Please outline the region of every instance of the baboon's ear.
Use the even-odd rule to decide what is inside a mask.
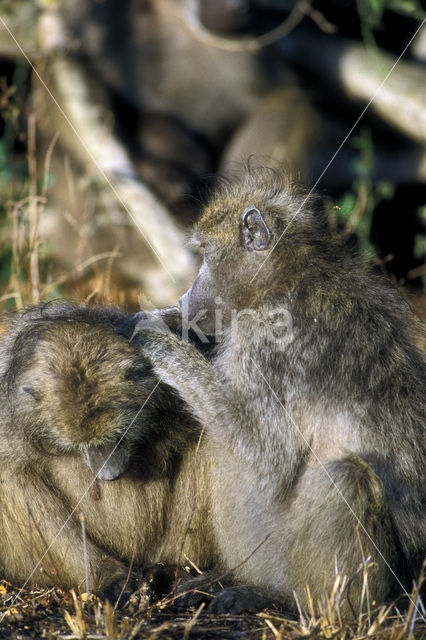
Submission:
[[[42,398],[42,394],[38,391],[32,387],[28,386],[23,386],[19,389],[21,393],[26,393],[32,396],[36,401],[40,401]]]
[[[271,234],[259,210],[255,207],[250,207],[243,212],[242,219],[242,225],[241,242],[244,247],[249,250],[261,251],[267,249],[270,243],[271,238]]]

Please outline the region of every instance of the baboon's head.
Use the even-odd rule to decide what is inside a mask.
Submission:
[[[157,382],[147,362],[138,351],[137,344],[129,341],[130,330],[118,331],[111,319],[95,319],[89,309],[86,318],[81,307],[73,314],[73,308],[64,310],[62,305],[62,313],[54,315],[50,306],[48,314],[21,316],[12,351],[12,359],[9,370],[9,396],[13,405],[14,423],[25,429],[25,436],[46,451],[59,454],[80,450],[84,455],[90,468],[102,479],[110,480],[119,476],[126,470],[134,445],[152,434],[143,433],[149,423],[145,419],[144,406]]]
[[[215,310],[222,306],[225,323],[231,309],[238,311],[245,308],[255,308],[263,303],[275,302],[288,292],[296,284],[297,274],[305,261],[312,259],[312,248],[328,238],[328,225],[325,217],[302,190],[270,168],[249,168],[241,175],[219,185],[207,206],[193,234],[194,244],[203,248],[204,254],[202,266],[192,286],[179,302],[183,311],[191,319],[204,309],[206,319],[197,323],[205,332],[213,332],[215,328],[211,324]]]

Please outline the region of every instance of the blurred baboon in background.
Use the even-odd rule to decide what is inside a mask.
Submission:
[[[411,337],[412,321],[407,306],[387,283],[373,275],[330,228],[325,215],[305,193],[272,170],[254,167],[217,189],[196,227],[194,239],[204,250],[204,260],[193,286],[180,300],[183,315],[205,332],[218,332],[218,325],[224,325],[215,356],[209,361],[177,335],[141,330],[145,354],[151,359],[156,373],[177,390],[206,428],[206,449],[212,461],[211,490],[212,518],[220,556],[226,570],[236,566],[236,581],[259,587],[294,607],[294,591],[301,601],[307,584],[315,603],[331,590],[338,571],[350,581],[343,590],[342,610],[358,612],[363,596],[378,604],[389,596],[394,586],[401,588],[405,570],[414,577],[426,550],[425,493],[425,364]],[[375,564],[369,571],[368,594],[364,591],[360,568],[369,557]],[[225,606],[245,591],[224,590],[220,596]]]
[[[85,578],[80,513],[85,514],[92,584],[96,588],[122,588],[131,560],[137,567],[159,561],[177,565],[182,548],[195,563],[209,564],[211,556],[205,475],[198,472],[204,463],[196,449],[200,428],[175,393],[154,376],[139,347],[138,340],[129,341],[134,328],[131,319],[123,313],[109,308],[84,308],[62,301],[30,309],[11,316],[6,325],[0,349],[1,396],[0,409],[0,533],[1,537],[0,570],[1,577],[17,583],[55,584],[64,588],[80,586]],[[185,530],[192,513],[191,530]]]

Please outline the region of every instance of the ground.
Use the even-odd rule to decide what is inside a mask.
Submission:
[[[63,592],[55,588],[20,590],[5,581],[0,581],[0,639],[27,640],[35,638],[69,640],[79,639],[96,640],[169,639],[278,640],[294,640],[301,638],[347,640],[356,640],[376,638],[382,640],[420,640],[426,637],[426,624],[415,615],[413,606],[403,613],[384,607],[366,614],[354,621],[349,622],[339,619],[337,611],[329,611],[327,615],[301,615],[299,619],[284,616],[275,611],[264,611],[257,614],[225,615],[211,615],[202,607],[182,613],[176,610],[167,598],[159,599],[149,597],[149,586],[145,585],[120,609],[116,609],[108,602],[103,602],[92,596],[89,611],[87,605],[87,594],[76,595],[72,592]]]

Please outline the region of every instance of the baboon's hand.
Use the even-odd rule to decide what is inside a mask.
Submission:
[[[208,605],[212,600],[216,594],[220,592],[222,588],[215,579],[213,575],[209,573],[205,573],[195,577],[188,578],[180,583],[177,592],[177,597],[174,601],[174,606],[181,610],[185,610],[191,607],[198,608],[203,602]]]
[[[135,314],[132,319],[135,324],[135,329],[132,337],[132,341],[136,335],[143,334],[147,329],[152,329],[165,334],[171,333],[171,329],[165,321],[161,312],[161,310],[154,310],[150,311],[141,311]]]
[[[161,381],[176,389],[195,415],[203,422],[208,422],[212,425],[217,413],[218,401],[222,406],[222,410],[227,411],[225,402],[226,392],[224,385],[219,379],[213,367],[193,345],[184,341],[176,335],[171,333],[165,334],[163,332],[152,329],[144,329],[137,333],[137,338],[141,343],[141,351],[151,362],[154,370]]]
[[[179,336],[171,332],[166,326],[165,330],[161,325],[161,319],[157,316],[152,317],[148,316],[138,322],[131,340],[137,340],[142,346],[144,351],[149,358],[161,360],[162,356],[169,355],[182,353],[184,357],[190,357],[194,352],[197,353],[193,346],[187,342],[183,341]]]
[[[191,607],[197,608],[205,601],[208,611],[217,614],[231,614],[236,615],[243,612],[250,613],[256,613],[263,609],[276,607],[277,603],[261,591],[253,587],[245,585],[230,586],[223,588],[211,574],[207,573],[185,581],[178,589],[178,597],[175,602],[175,606],[180,609],[187,609]]]
[[[206,385],[213,382],[216,377],[213,368],[205,358],[193,345],[183,340],[173,333],[166,333],[156,328],[137,328],[136,338],[141,344],[144,355],[151,360],[154,370],[161,379],[172,386],[176,386],[176,377],[180,378],[182,384],[187,380],[200,379],[205,380]]]
[[[242,585],[225,588],[218,593],[211,601],[208,606],[208,611],[214,614],[229,614],[236,615],[242,613],[257,613],[266,608],[270,608],[274,607],[276,603],[262,593],[251,587]]]

